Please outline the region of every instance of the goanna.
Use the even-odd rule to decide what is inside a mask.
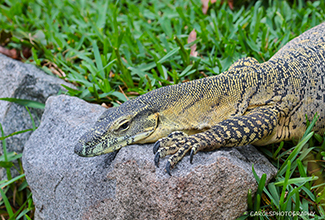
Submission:
[[[311,29],[288,43],[267,62],[259,63],[253,58],[244,58],[237,61],[225,72],[219,75],[157,89],[132,100],[126,102],[118,107],[107,109],[91,129],[80,138],[74,150],[78,155],[87,157],[99,155],[116,151],[127,145],[156,142],[153,148],[155,155],[154,159],[157,166],[160,158],[170,155],[165,169],[170,175],[170,169],[174,166],[190,151],[190,162],[198,151],[207,150],[212,150],[222,147],[232,147],[250,144],[261,146],[286,140],[298,139],[302,137],[306,128],[305,119],[305,113],[311,120],[315,113],[319,113],[319,119],[315,126],[313,131],[324,134],[325,128],[325,22]]]

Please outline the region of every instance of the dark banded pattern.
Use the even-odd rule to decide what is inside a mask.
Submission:
[[[305,114],[310,121],[317,112],[319,116],[319,120],[314,127],[314,131],[320,134],[325,133],[325,22],[311,29],[288,43],[273,56],[269,61],[262,63],[253,58],[242,58],[237,61],[225,72],[219,75],[171,86],[160,88],[129,101],[116,108],[108,109],[98,121],[92,129],[81,137],[75,148],[75,152],[81,156],[94,156],[115,151],[127,145],[138,143],[154,143],[155,162],[158,166],[160,158],[171,154],[166,167],[167,173],[174,166],[189,152],[191,161],[197,152],[203,150],[212,150],[223,146],[228,147],[233,147],[250,144],[261,146],[286,140],[298,139],[302,137],[306,128]]]

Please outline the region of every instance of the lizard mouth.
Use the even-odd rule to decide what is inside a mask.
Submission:
[[[118,150],[125,146],[129,145],[134,144],[144,139],[149,136],[153,133],[155,129],[153,129],[148,131],[134,135],[135,136],[127,137],[128,136],[115,138],[110,137],[96,144],[93,144],[93,142],[84,143],[82,142],[78,142],[76,146],[75,144],[74,152],[78,155],[84,157],[91,157],[113,152]]]

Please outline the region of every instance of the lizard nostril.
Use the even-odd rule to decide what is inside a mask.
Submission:
[[[80,156],[82,156],[83,146],[84,145],[78,142],[76,146],[75,144],[74,150],[74,154],[75,153]]]

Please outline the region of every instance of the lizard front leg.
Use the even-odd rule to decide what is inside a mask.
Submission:
[[[191,136],[181,135],[177,138],[169,137],[161,139],[156,142],[154,152],[158,149],[155,155],[155,162],[158,167],[159,159],[168,155],[173,154],[168,160],[166,167],[166,171],[170,176],[170,169],[176,165],[185,155],[187,152],[191,151],[190,156],[190,163],[193,159],[193,155],[202,150],[213,150],[222,147],[232,147],[246,145],[262,139],[271,134],[276,126],[278,111],[270,107],[259,107],[253,110],[252,110],[245,115],[231,118],[223,121],[204,132],[192,135]]]
[[[169,146],[173,144],[174,143],[179,143],[183,141],[188,135],[185,133],[181,131],[175,131],[168,135],[168,137],[162,138],[154,144],[153,151],[153,152],[155,155],[159,148],[159,147],[164,146]]]

